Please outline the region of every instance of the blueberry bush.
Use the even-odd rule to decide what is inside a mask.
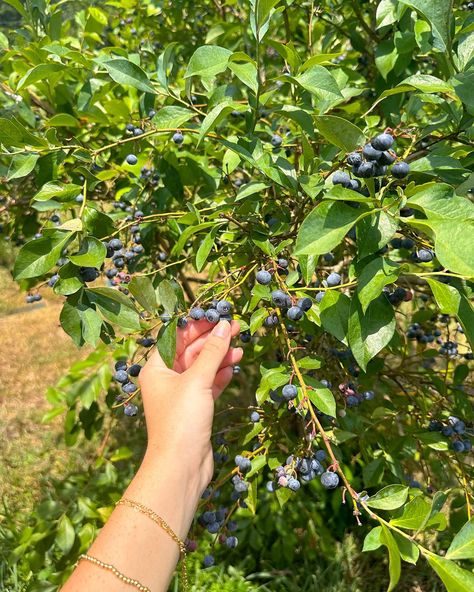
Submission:
[[[215,478],[206,491],[188,542],[190,551],[203,547],[202,564],[209,568],[251,549],[254,570],[264,560],[284,569],[301,554],[314,558],[331,554],[335,540],[352,531],[362,549],[381,561],[387,553],[390,591],[406,570],[432,568],[449,592],[474,590],[473,458],[474,230],[474,4],[442,0],[216,0],[212,2],[6,0],[0,37],[0,217],[2,244],[18,249],[12,272],[31,303],[48,291],[64,302],[59,322],[75,344],[91,352],[46,393],[52,407],[45,420],[64,414],[66,443],[73,446],[106,430],[117,417],[122,441],[120,449],[102,448],[99,473],[86,480],[94,505],[78,479],[66,488],[67,506],[51,501],[41,506],[12,549],[9,561],[40,575],[36,590],[56,590],[109,514],[130,472],[127,432],[144,430],[137,376],[150,351],[156,346],[169,366],[173,363],[176,335],[187,323],[238,319],[245,356],[229,392],[219,403],[215,428]]]

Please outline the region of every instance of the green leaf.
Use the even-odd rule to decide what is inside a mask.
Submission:
[[[241,52],[237,52],[232,55],[228,65],[229,69],[247,86],[256,94],[258,90],[257,68],[255,62],[247,55]]]
[[[156,345],[161,357],[166,365],[170,368],[172,368],[176,354],[176,335],[178,318],[176,317],[168,323],[162,326],[159,332]]]
[[[107,215],[90,206],[86,206],[82,218],[85,229],[91,234],[99,239],[107,237],[114,231],[114,224],[112,219]]]
[[[19,90],[24,87],[55,78],[52,75],[62,71],[67,67],[61,63],[53,62],[55,63],[40,64],[30,69],[19,81],[16,89]]]
[[[136,64],[124,58],[117,58],[110,60],[101,62],[101,65],[104,66],[112,80],[120,84],[130,86],[142,91],[153,94],[157,93],[151,84],[145,71]]]
[[[213,77],[217,74],[224,71],[227,67],[232,51],[222,47],[210,45],[208,46],[201,46],[194,52],[189,61],[184,77],[186,78],[193,76]]]
[[[408,495],[409,488],[402,485],[389,485],[379,491],[366,502],[368,506],[376,509],[387,510],[393,510],[398,508],[406,502]]]
[[[390,520],[390,524],[402,528],[417,530],[425,523],[429,517],[431,510],[431,504],[426,501],[423,496],[417,496],[404,506],[402,515],[398,518],[394,518]]]
[[[240,111],[246,108],[234,103],[223,102],[216,105],[206,116],[202,123],[198,139],[198,145],[206,134],[213,129],[231,112],[235,110]]]
[[[358,298],[362,306],[362,312],[365,314],[370,303],[378,297],[382,292],[383,288],[387,285],[395,282],[400,274],[401,268],[398,264],[383,257],[377,257],[363,266],[362,270],[358,278],[358,284],[357,288]]]
[[[83,187],[73,184],[64,184],[59,181],[50,181],[43,186],[33,197],[34,200],[39,201],[46,201],[55,198],[59,200],[69,201],[81,193]]]
[[[42,138],[36,136],[30,132],[18,121],[13,116],[9,119],[0,118],[0,143],[8,147],[14,146],[19,147],[29,146],[40,147],[44,147],[49,144]]]
[[[327,290],[323,298],[319,304],[321,325],[327,331],[343,343],[347,345],[348,324],[349,320],[351,303],[350,298],[346,295],[336,290]]]
[[[55,284],[53,289],[56,294],[67,296],[73,294],[82,288],[84,284],[79,275],[79,268],[68,262],[60,268],[58,273],[60,277],[59,281]]]
[[[381,536],[382,532],[382,526],[378,526],[373,528],[366,536],[363,543],[363,547],[362,551],[367,552],[374,551],[382,546]]]
[[[64,304],[60,314],[60,323],[65,332],[71,337],[75,344],[79,347],[87,343],[94,347],[96,346],[99,339],[102,326],[102,320],[96,310],[92,308],[89,300],[85,292],[81,291],[73,294],[69,296]]]
[[[377,44],[375,52],[375,64],[385,80],[387,80],[387,76],[395,67],[399,55],[397,49],[394,44],[393,39],[386,39]]]
[[[358,209],[353,208],[343,203],[329,200],[324,200],[314,208],[304,220],[299,230],[296,243],[295,255],[320,255],[329,252],[340,243],[347,233],[366,210],[362,207]]]
[[[474,575],[470,572],[461,568],[454,562],[427,552],[426,557],[431,566],[443,582],[448,592],[471,592],[474,588]]]
[[[320,65],[316,65],[307,69],[302,73],[295,77],[285,76],[284,80],[294,81],[305,90],[319,98],[331,102],[336,102],[344,98],[335,79],[331,73],[324,67]]]
[[[82,241],[78,252],[68,255],[69,260],[75,265],[79,266],[100,268],[105,258],[107,250],[104,244],[97,239],[91,236],[86,236]]]
[[[215,238],[220,227],[216,226],[208,233],[200,245],[196,253],[196,269],[200,273],[206,264],[209,255],[215,242]]]
[[[375,486],[379,484],[383,476],[385,467],[385,461],[381,458],[375,458],[363,467],[362,471],[364,486],[367,487],[371,487]]]
[[[112,323],[116,324],[126,331],[135,331],[140,329],[139,316],[131,300],[121,292],[115,289],[106,287],[100,287],[96,288],[90,288],[86,290],[89,300],[94,303],[105,318]]]
[[[264,321],[268,316],[268,312],[266,308],[260,308],[253,312],[250,321],[250,331],[252,335],[262,326]]]
[[[452,9],[452,2],[445,0],[400,0],[401,3],[409,6],[421,14],[431,25],[433,37],[433,47],[441,51],[445,52],[450,49],[451,40],[450,40]]]
[[[401,561],[399,549],[393,536],[388,528],[383,524],[381,524],[382,530],[380,537],[381,542],[387,547],[389,555],[389,567],[390,583],[387,592],[391,592],[396,586],[400,578],[401,572]]]
[[[461,529],[454,538],[446,554],[446,559],[453,559],[457,560],[462,559],[474,559],[474,518],[471,518]]]
[[[73,526],[71,522],[67,516],[64,513],[58,521],[56,529],[56,533],[55,542],[63,554],[67,554],[72,548],[74,544],[75,538],[75,531]]]
[[[374,254],[386,245],[395,234],[398,227],[398,220],[388,212],[382,210],[360,220],[356,226],[356,238],[359,258],[362,259],[370,255]]]
[[[392,535],[395,540],[402,560],[412,564],[415,566],[419,558],[420,553],[419,549],[416,544],[405,538],[397,532],[393,531]]]
[[[28,242],[21,248],[14,264],[13,275],[16,280],[37,277],[42,275],[50,270],[61,256],[61,252],[73,237],[73,233],[56,230],[50,234],[41,238],[32,240]]]
[[[336,417],[336,404],[334,396],[330,390],[322,385],[320,382],[310,376],[306,376],[304,381],[312,388],[308,388],[307,393],[308,397],[318,410],[332,417]]]
[[[14,179],[21,178],[26,176],[30,174],[33,170],[39,158],[39,154],[18,154],[12,158],[9,169],[7,175],[7,181]]]
[[[379,353],[391,340],[395,331],[396,323],[393,308],[384,295],[372,301],[364,313],[359,299],[355,296],[351,302],[351,309],[348,327],[348,337],[349,345],[356,360],[363,370],[365,371],[369,361]]]
[[[331,115],[321,115],[315,117],[316,126],[320,134],[329,142],[346,152],[351,152],[364,143],[365,137],[363,132],[354,124],[343,118]]]
[[[28,18],[28,14],[26,10],[21,1],[22,0],[4,0],[5,2],[17,10],[24,18]]]
[[[158,297],[159,303],[164,309],[166,313],[171,314],[175,313],[176,306],[178,302],[177,296],[172,283],[166,279],[159,283],[158,290]]]
[[[80,122],[76,118],[71,115],[67,113],[60,113],[51,117],[47,122],[47,126],[58,127],[80,127]]]
[[[160,109],[152,119],[153,126],[157,129],[178,129],[185,123],[194,117],[195,113],[192,111],[183,107],[175,106],[165,106]]]
[[[397,0],[381,0],[378,4],[376,12],[376,29],[391,25],[397,21]]]
[[[259,405],[265,401],[270,391],[278,388],[288,383],[289,377],[283,367],[266,369],[261,368],[262,374],[262,378],[256,393],[256,400]]]
[[[135,275],[128,286],[129,290],[141,306],[146,310],[151,313],[155,312],[157,308],[157,302],[155,290],[149,277]]]

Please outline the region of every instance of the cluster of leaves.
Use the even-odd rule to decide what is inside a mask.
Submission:
[[[0,32],[2,76],[0,102],[0,222],[3,239],[20,247],[12,273],[29,295],[52,289],[64,302],[60,323],[78,346],[89,345],[98,350],[50,391],[51,417],[66,411],[66,439],[69,444],[98,432],[111,408],[123,408],[139,391],[124,399],[111,382],[111,355],[140,361],[155,341],[164,359],[172,364],[177,326],[193,306],[209,307],[214,299],[231,301],[246,344],[240,386],[259,419],[248,423],[248,410],[224,407],[217,420],[216,460],[224,463],[204,504],[210,510],[223,503],[247,517],[274,494],[282,507],[296,494],[285,488],[257,495],[258,488],[290,454],[301,457],[323,446],[350,499],[355,520],[371,518],[379,523],[366,537],[364,550],[386,546],[390,560],[390,590],[398,583],[402,560],[415,564],[421,552],[451,592],[473,589],[473,573],[452,561],[474,558],[469,456],[452,447],[451,434],[427,429],[431,421],[465,426],[454,437],[468,452],[473,423],[469,374],[474,340],[473,166],[474,15],[446,0],[321,1],[256,0],[221,3],[118,1],[101,8],[84,3],[6,0],[21,15],[21,26]],[[397,154],[411,165],[408,178],[367,179],[352,188],[333,183],[334,173],[349,171],[346,156],[385,130],[395,136]],[[270,294],[279,288],[291,301],[317,295],[302,321],[290,323]],[[237,453],[252,460],[245,495],[233,496],[228,479],[240,471],[226,461]],[[274,392],[290,382],[298,386],[296,399],[283,405]],[[327,499],[319,482],[303,486],[310,499]],[[256,271],[271,270],[271,285],[255,284]],[[359,408],[358,391],[376,393]],[[339,512],[340,495],[323,505]],[[449,536],[433,541],[432,532],[447,530]],[[432,254],[426,263],[419,256],[422,249]],[[58,537],[65,527],[63,517],[57,523]],[[63,549],[73,559],[78,546]],[[123,244],[114,255],[113,237]]]

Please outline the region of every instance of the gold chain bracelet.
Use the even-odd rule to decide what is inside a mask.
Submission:
[[[186,561],[186,545],[174,532],[164,519],[162,518],[152,510],[138,502],[125,498],[123,498],[118,501],[116,505],[122,505],[130,507],[145,515],[162,528],[177,544],[179,548],[181,557],[181,571],[182,587],[184,591],[188,591],[188,581]]]
[[[113,573],[116,577],[125,583],[136,588],[142,592],[151,592],[151,590],[136,580],[128,577],[123,574],[112,565],[101,561],[92,556],[85,554],[80,555],[76,564],[77,565],[81,560],[85,560]]]

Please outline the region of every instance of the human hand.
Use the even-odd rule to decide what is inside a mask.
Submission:
[[[196,487],[202,492],[211,480],[213,471],[213,457],[210,439],[211,435],[215,401],[232,379],[234,365],[242,359],[243,349],[230,347],[231,338],[239,334],[239,322],[220,321],[216,326],[202,320],[189,322],[185,329],[178,329],[175,361],[172,369],[167,367],[156,349],[139,375],[148,434],[147,456],[156,456],[172,459],[198,478]]]

